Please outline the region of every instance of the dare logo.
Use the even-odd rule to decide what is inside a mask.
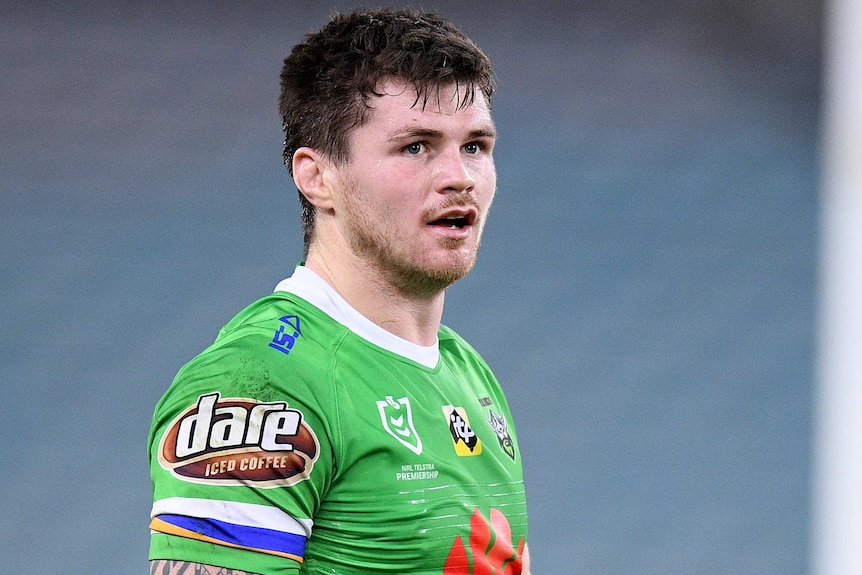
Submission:
[[[196,404],[183,412],[169,425],[160,442],[158,456],[161,466],[178,478],[186,481],[219,485],[253,485],[259,487],[277,487],[291,485],[308,478],[319,453],[319,443],[313,431],[305,422],[301,411],[289,408],[286,402],[261,403],[254,400],[241,398],[221,399],[219,393],[200,395]]]

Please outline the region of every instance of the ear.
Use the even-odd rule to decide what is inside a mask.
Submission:
[[[308,147],[301,147],[295,151],[292,160],[292,170],[294,182],[298,189],[308,200],[315,207],[328,211],[334,207],[332,199],[331,176],[332,167],[327,157],[318,151]]]

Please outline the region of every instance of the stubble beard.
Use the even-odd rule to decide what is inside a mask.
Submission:
[[[361,208],[362,201],[350,201],[348,225],[348,239],[351,250],[374,271],[380,272],[383,280],[404,293],[430,297],[438,294],[469,273],[475,264],[480,242],[476,244],[470,253],[464,254],[464,241],[441,238],[439,242],[441,257],[431,257],[421,252],[421,248],[403,242],[399,244],[398,238],[386,233],[385,224],[379,224],[384,221]],[[362,192],[352,186],[349,194],[352,199],[361,196]]]

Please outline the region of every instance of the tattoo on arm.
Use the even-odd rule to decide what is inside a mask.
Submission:
[[[256,575],[248,572],[190,562],[165,560],[155,560],[150,562],[150,566],[149,575]]]

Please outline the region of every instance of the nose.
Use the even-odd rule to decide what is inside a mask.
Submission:
[[[472,190],[475,185],[475,180],[466,162],[461,149],[448,149],[438,156],[437,175],[437,191],[442,194],[453,193],[464,193]]]

